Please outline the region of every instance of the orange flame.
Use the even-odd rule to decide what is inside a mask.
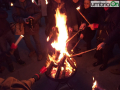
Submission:
[[[53,54],[52,58],[49,54],[48,56],[51,62],[52,61],[58,63],[65,54],[69,56],[68,52],[67,51],[66,45],[66,41],[68,38],[67,28],[66,24],[66,20],[67,16],[65,14],[61,14],[59,8],[57,8],[55,16],[56,20],[56,27],[58,28],[58,32],[60,32],[56,35],[58,35],[57,40],[55,40],[52,44],[51,42],[52,47],[56,49],[58,51],[60,51],[60,54],[57,61],[55,61],[55,57]],[[47,39],[49,39],[48,37]]]

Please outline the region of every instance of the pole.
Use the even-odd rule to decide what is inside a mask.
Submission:
[[[71,50],[71,52],[73,52],[75,48],[81,40],[80,38],[77,43],[75,45]]]
[[[66,41],[66,43],[70,41],[72,39],[81,31],[83,30],[81,29],[79,29],[78,32],[77,32],[70,38]]]
[[[85,53],[95,50],[97,49],[95,48],[89,50],[76,54],[69,56],[72,57],[84,54]]]

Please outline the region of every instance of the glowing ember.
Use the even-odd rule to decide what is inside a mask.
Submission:
[[[45,0],[46,1],[46,5],[49,3],[47,2],[49,1]]]
[[[11,3],[11,6],[13,6],[13,3]]]
[[[55,78],[56,73],[58,68],[53,68],[51,72],[52,77]]]
[[[61,67],[61,71],[65,70],[64,69],[64,67]]]
[[[75,9],[80,10],[80,6]]]
[[[66,59],[66,71],[69,72],[69,77],[72,73],[73,69],[73,67],[71,67],[71,66]]]

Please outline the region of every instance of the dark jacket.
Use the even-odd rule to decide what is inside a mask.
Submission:
[[[97,9],[93,9],[93,11],[89,14],[88,19],[89,21],[90,19],[90,21],[96,17],[98,18],[98,21],[96,23],[100,24],[99,25],[97,36],[97,40],[98,39],[102,41],[104,41],[110,34],[114,29],[115,31],[115,27],[116,28],[119,21],[118,19],[119,17],[119,8],[110,8],[106,11],[105,12],[104,8],[95,8]]]
[[[26,1],[26,5],[25,8],[22,7],[19,1],[20,0],[16,1],[16,3],[14,5],[13,12],[12,16],[14,21],[18,23],[24,23],[25,30],[24,28],[25,32],[25,34],[28,34],[33,35],[34,33],[38,33],[39,31],[39,25],[38,21],[41,17],[41,13],[37,6],[30,1],[32,0],[24,0]],[[33,26],[34,28],[31,30],[29,26],[30,25],[25,24],[24,19],[24,18],[28,18],[28,16],[30,16],[34,17]]]
[[[2,78],[0,78],[0,90],[32,90],[31,87],[31,86],[35,81],[35,79],[33,78],[28,79],[30,80],[24,80],[20,81],[14,78],[14,77],[10,77],[5,80]]]
[[[87,27],[81,32],[84,36],[83,40],[84,39],[86,41],[91,41],[95,35],[96,30],[95,32],[95,30],[91,30],[91,28],[89,27]],[[92,8],[90,7],[86,9],[85,10],[84,5],[83,5],[79,8],[81,8],[80,11],[86,18],[88,14],[89,15],[92,10]],[[81,19],[80,17],[82,24],[84,22],[84,18],[81,16],[80,15]],[[96,21],[95,17],[90,23],[92,23],[96,22]]]
[[[65,0],[65,7],[67,11],[66,14],[67,12],[67,25],[68,27],[72,27],[72,29],[74,25],[78,25],[77,14],[79,13],[76,8],[79,6],[80,6],[81,2],[80,4],[80,0],[76,3],[75,3],[71,0]]]
[[[120,43],[120,22],[119,22],[115,29],[113,29],[115,30],[111,32],[109,36],[108,36],[104,42],[108,45],[112,43],[112,42],[116,42],[117,40],[117,43]],[[120,18],[119,19],[120,21]]]
[[[0,37],[5,34],[10,30],[10,26],[8,21],[6,19],[8,16],[7,12],[1,8],[0,9]]]

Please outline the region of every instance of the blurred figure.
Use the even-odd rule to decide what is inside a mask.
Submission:
[[[101,43],[97,46],[97,50],[101,50],[105,48],[106,45],[109,45],[114,42],[116,44],[117,43],[120,49],[120,22],[119,22],[116,27],[114,31],[110,33],[110,34],[106,39],[105,41]],[[120,61],[119,63],[119,67],[115,69],[111,69],[110,72],[117,75],[120,75]]]
[[[41,12],[42,12],[42,17],[44,17],[45,18],[45,24],[47,25],[47,3],[46,3],[46,0],[38,0],[38,6],[39,6]],[[48,1],[48,0],[47,0]],[[41,20],[40,20],[41,21]],[[41,22],[40,22],[41,23]]]
[[[79,16],[77,9],[75,9],[79,6],[80,6],[81,3],[80,0],[65,0],[65,4],[67,17],[67,24],[69,31],[68,30],[69,36],[69,38],[73,36],[78,30],[78,24],[79,26],[78,21],[77,18],[78,20],[78,14]],[[76,35],[68,44],[68,50],[71,54],[71,50],[75,45],[78,40],[78,35]],[[81,49],[77,47],[74,49],[74,53],[78,53],[80,50]]]
[[[5,5],[6,10],[10,10],[9,1],[10,0],[2,0]]]
[[[0,78],[0,89],[3,90],[31,90],[31,86],[35,83],[35,79],[33,78],[27,79],[29,80],[24,80],[20,81],[13,77],[8,77],[6,80],[2,78]]]
[[[86,27],[81,33],[80,38],[86,41],[87,45],[87,50],[91,49],[91,41],[94,37],[96,32],[95,29],[93,32],[90,27]],[[82,7],[82,5],[80,10],[82,14],[86,17],[88,16],[86,15],[90,15],[89,14],[92,10],[91,11],[92,8],[90,6],[90,0],[84,0],[84,7]],[[94,18],[91,22],[92,23],[96,21],[98,19]],[[84,22],[84,18],[80,18],[83,19],[80,21]]]
[[[9,24],[7,20],[6,19],[8,16],[7,12],[5,11],[1,8],[0,9],[0,49],[2,53],[2,57],[4,58],[4,61],[5,59],[8,65],[9,69],[11,72],[14,71],[14,67],[13,66],[11,57],[7,56],[6,53],[8,52],[7,45],[8,42],[11,47],[12,43],[15,43],[15,38],[11,31],[10,25]],[[14,57],[15,55],[16,60],[19,64],[24,65],[25,63],[26,62],[22,61],[19,55],[18,49],[17,48],[14,52]]]
[[[32,0],[18,0],[14,5],[13,12],[12,17],[13,15],[13,20],[18,23],[24,23],[24,33],[25,31],[24,35],[24,39],[26,44],[30,51],[29,55],[27,56],[31,57],[35,55],[36,53],[36,52],[30,40],[30,36],[32,36],[35,42],[37,50],[37,58],[39,62],[42,58],[41,46],[39,32],[39,24],[38,22],[41,16],[41,13],[37,6],[37,5],[34,4],[30,1]]]

